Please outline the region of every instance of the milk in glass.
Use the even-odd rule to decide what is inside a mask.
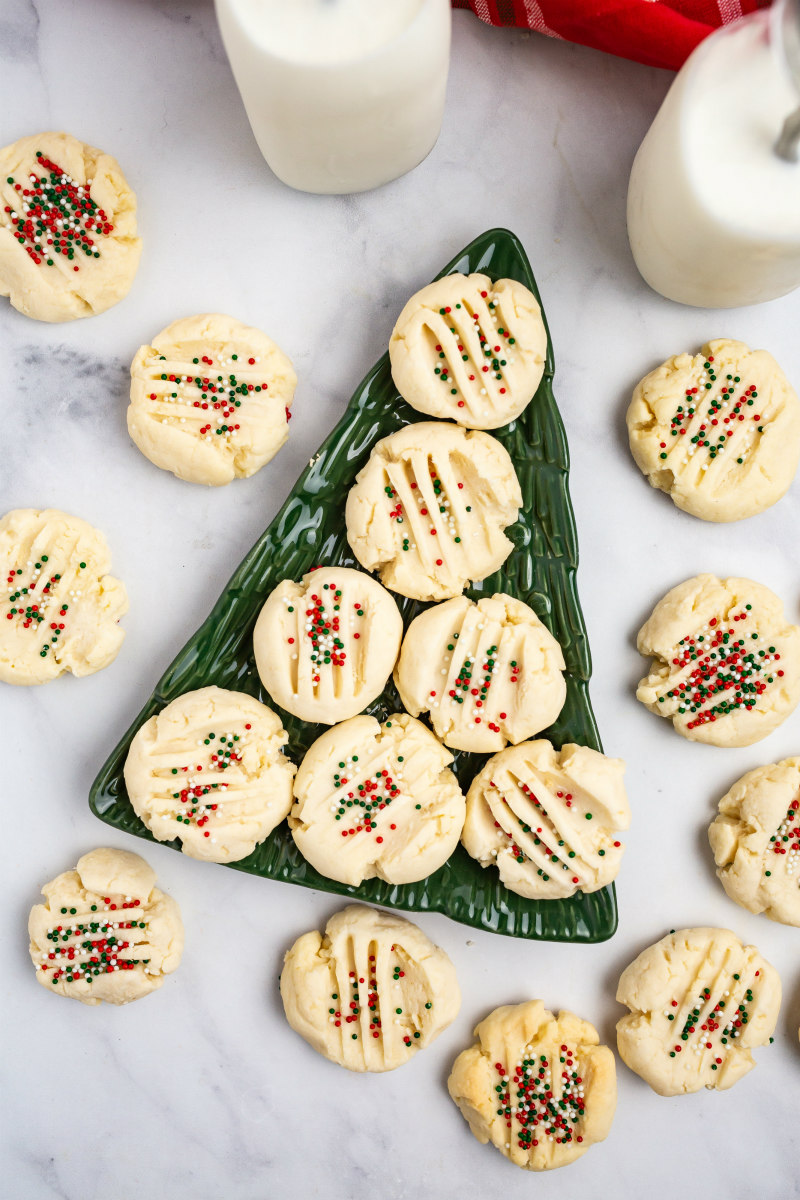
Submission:
[[[224,44],[255,136],[264,158],[277,176],[292,187],[315,193],[351,193],[376,187],[414,168],[432,149],[441,126],[449,61],[451,17],[449,0],[215,0]]]

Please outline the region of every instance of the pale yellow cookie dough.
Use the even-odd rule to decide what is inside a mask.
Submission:
[[[111,663],[118,653],[125,635],[117,622],[129,607],[124,584],[107,574],[111,566],[110,552],[102,534],[85,521],[56,510],[17,509],[5,514],[0,523],[0,680],[11,684],[30,685],[44,683],[68,671],[77,676],[90,675]]]
[[[462,842],[468,853],[484,867],[496,866],[502,883],[510,890],[531,899],[551,899],[570,896],[578,892],[593,892],[609,884],[618,874],[623,848],[617,835],[630,825],[630,813],[623,781],[624,763],[586,747],[569,744],[557,752],[550,742],[542,739],[507,748],[489,759],[469,788]]]
[[[455,775],[448,769],[453,757],[423,724],[406,714],[394,714],[381,726],[373,716],[358,716],[327,731],[312,744],[297,772],[294,785],[295,803],[288,820],[295,841],[304,858],[322,875],[346,884],[356,885],[375,876],[395,885],[422,880],[443,865],[458,844],[465,817],[465,800]]]
[[[454,967],[445,952],[433,944],[419,928],[403,918],[360,905],[351,905],[329,919],[323,935],[315,930],[301,936],[287,952],[280,980],[281,995],[289,1025],[325,1058],[356,1072],[384,1072],[400,1066],[429,1044],[456,1018],[460,1007],[460,993]]]
[[[638,685],[636,696],[651,711],[671,720],[677,732],[690,740],[721,746],[746,746],[764,738],[786,719],[800,700],[800,628],[787,622],[780,599],[764,586],[743,578],[720,579],[705,573],[674,587],[659,603],[639,633],[637,643],[640,654],[654,656],[648,674]]]
[[[8,296],[13,307],[26,315],[46,322],[62,322],[103,312],[125,297],[137,271],[142,245],[136,234],[136,200],[115,158],[64,133],[48,132],[22,139],[0,150],[0,296]]]
[[[642,952],[621,975],[616,1000],[632,1011],[617,1023],[618,1049],[623,1061],[661,1096],[674,1096],[698,1091],[703,1088],[722,1090],[730,1087],[755,1066],[750,1048],[768,1043],[776,1025],[781,999],[781,983],[776,971],[752,946],[744,946],[730,930],[700,927],[672,932]]]
[[[138,854],[104,847],[83,855],[75,869],[63,873],[41,889],[47,903],[33,906],[29,920],[30,952],[38,981],[50,991],[95,1006],[104,1001],[118,1006],[150,994],[163,984],[165,976],[179,967],[185,935],[177,902],[155,887],[156,873]]]
[[[357,560],[369,570],[378,571],[385,586],[403,595],[422,600],[443,600],[460,594],[470,580],[480,581],[503,565],[514,546],[503,530],[516,521],[523,499],[510,456],[498,440],[478,430],[468,432],[447,422],[421,422],[412,424],[377,442],[346,499],[347,538]]]
[[[478,1042],[458,1055],[448,1081],[448,1091],[480,1143],[490,1142],[516,1166],[537,1171],[565,1166],[583,1155],[590,1146],[605,1139],[610,1130],[616,1107],[616,1078],[614,1056],[609,1048],[600,1044],[596,1029],[589,1023],[564,1010],[556,1017],[537,999],[497,1008],[474,1029]]]
[[[397,319],[389,344],[392,375],[399,392],[416,410],[438,418],[451,418],[467,428],[492,429],[505,425],[520,415],[535,394],[543,373],[548,339],[536,297],[522,284],[509,278],[494,282],[483,274],[452,274],[429,284],[410,298]]]
[[[177,320],[154,338],[152,344],[139,347],[131,367],[131,399],[126,418],[131,439],[151,462],[185,480],[215,486],[251,476],[272,459],[288,438],[289,413],[297,378],[289,359],[267,335],[228,316],[209,314]]]
[[[377,581],[363,572],[345,567],[324,567],[308,572],[299,583],[285,579],[270,593],[257,619],[253,635],[255,659],[261,681],[273,700],[288,712],[310,723],[335,724],[361,712],[382,692],[396,662],[402,635],[402,619],[394,598]]]
[[[632,455],[652,486],[666,492],[680,509],[706,520],[720,522],[740,520],[766,510],[783,496],[793,480],[800,457],[800,401],[775,359],[765,350],[752,351],[744,342],[720,338],[703,345],[700,355],[678,354],[645,377],[636,387],[626,418]]]
[[[427,711],[436,734],[450,747],[475,752],[494,752],[524,740],[549,726],[558,716],[566,699],[565,665],[560,645],[527,604],[501,593],[473,602],[463,595],[431,607],[414,619],[406,632],[394,676],[402,702],[413,717]]]
[[[729,897],[749,911],[764,914],[771,919],[789,925],[800,926],[800,758],[795,757],[752,770],[739,779],[719,802],[719,814],[709,827],[709,837],[717,869],[717,875]]]
[[[134,811],[160,842],[180,838],[182,851],[193,858],[223,863],[237,861],[249,855],[288,814],[292,803],[292,783],[295,767],[281,752],[289,739],[276,713],[250,695],[212,686],[181,695],[143,725],[132,740],[124,768],[125,785]]]

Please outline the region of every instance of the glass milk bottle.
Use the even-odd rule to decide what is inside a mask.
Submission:
[[[430,152],[438,136],[442,118],[449,61],[451,16],[449,0],[216,0],[216,10],[224,44],[258,145],[269,166],[283,182],[299,190],[318,193],[350,193],[374,188],[412,169]]]
[[[629,186],[627,215],[629,239],[637,267],[648,284],[669,299],[701,307],[724,308],[753,304],[781,296],[800,286],[800,164],[797,160],[797,143],[800,138],[800,0],[781,0],[772,10],[758,12],[721,29],[702,42],[680,70],[634,160]]]

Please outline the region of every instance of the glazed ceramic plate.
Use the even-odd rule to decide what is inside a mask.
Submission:
[[[267,594],[284,578],[300,579],[314,564],[357,566],[345,538],[344,498],[376,441],[411,422],[428,419],[405,405],[393,385],[387,353],[376,364],[356,390],[342,418],[299,479],[285,504],[234,574],[205,623],[183,647],[99,773],[90,792],[90,807],[101,820],[122,831],[154,840],[134,812],[126,794],[122,768],[133,736],[146,720],[181,693],[212,684],[251,693],[279,712],[290,738],[288,752],[296,763],[325,727],[305,723],[278,708],[264,690],[256,672],[252,647],[252,629]],[[507,531],[516,546],[502,568],[467,593],[473,598],[503,590],[529,603],[561,643],[567,666],[567,700],[556,724],[542,733],[558,746],[570,741],[601,749],[588,694],[590,654],[576,587],[577,544],[568,487],[568,449],[552,388],[555,361],[549,347],[544,375],[535,397],[519,419],[494,432],[511,455],[525,499],[518,523]],[[440,870],[415,884],[396,886],[374,879],[354,888],[322,877],[299,855],[285,822],[246,859],[230,865],[233,869],[408,911],[437,911],[470,926],[523,938],[594,943],[608,938],[616,931],[617,915],[614,887],[565,899],[533,901],[505,890],[493,869],[482,869],[460,846]],[[439,273],[478,272],[517,279],[539,295],[524,249],[514,234],[500,229],[484,232]],[[457,751],[454,766],[465,792],[486,757]],[[403,709],[392,682],[367,711],[381,720]],[[424,605],[397,596],[406,626]],[[397,296],[398,313],[407,297]]]

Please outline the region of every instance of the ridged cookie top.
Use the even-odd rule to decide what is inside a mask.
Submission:
[[[467,812],[462,838],[466,851],[484,866],[497,866],[502,884],[518,894],[532,898],[549,899],[570,896],[578,891],[593,892],[608,884],[618,873],[623,849],[617,834],[629,826],[630,813],[623,783],[624,764],[586,747],[567,744],[559,752],[545,739],[510,747],[490,759],[473,781],[467,796]]]
[[[0,521],[0,681],[26,685],[45,683],[69,670],[78,677],[96,672],[114,660],[125,638],[118,622],[129,606],[124,585],[108,574],[112,562],[104,536],[85,521],[56,510],[17,509],[6,514]]]
[[[254,474],[275,455],[287,439],[289,412],[297,379],[290,361],[274,342],[261,331],[223,314],[207,314],[177,320],[155,337],[151,345],[140,346],[131,365],[131,397],[127,417],[129,433],[138,447],[153,463],[184,480],[218,486]]]
[[[731,1086],[755,1065],[750,1048],[767,1043],[774,1030],[781,1002],[781,984],[775,969],[751,946],[745,946],[729,930],[704,927],[675,931],[641,953],[621,975],[616,999],[632,1011],[617,1023],[619,1053],[627,1065],[662,1095],[669,1096],[698,1091],[703,1087],[722,1090]]]
[[[358,716],[324,733],[308,750],[294,781],[295,803],[288,822],[301,853],[322,875],[354,886],[374,876],[392,883],[407,883],[422,879],[440,867],[455,849],[464,823],[465,801],[454,773],[448,769],[453,757],[421,722],[405,714],[394,714],[382,726],[372,716]]]
[[[183,852],[192,857],[217,862],[233,862],[248,856],[287,815],[291,806],[294,766],[281,752],[288,739],[277,714],[248,694],[210,687],[183,694],[148,720],[133,737],[124,768],[126,789],[134,810],[158,840],[180,839]]]
[[[468,432],[447,422],[419,422],[408,426],[377,442],[346,500],[347,537],[357,559],[366,569],[378,571],[385,585],[403,595],[424,600],[441,600],[460,594],[470,580],[481,580],[501,566],[514,546],[502,530],[515,521],[523,498],[510,456],[499,441],[480,431]]]
[[[528,605],[506,594],[496,594],[472,603],[465,595],[433,606],[414,619],[405,634],[394,679],[406,710],[415,716],[428,711],[435,732],[449,747],[477,752],[499,751],[509,742],[518,743],[547,727],[558,717],[566,697],[565,666],[560,645]]]
[[[719,802],[719,814],[709,827],[709,837],[717,868],[717,874],[727,894],[740,905],[754,913],[763,912],[769,919],[800,927],[800,758],[795,757],[752,770],[739,779]]]
[[[183,946],[183,928],[177,903],[155,887],[155,873],[141,857],[128,851],[101,848],[82,856],[74,870],[67,871],[42,888],[47,903],[34,906],[29,917],[30,953],[40,983],[59,994],[95,1006],[103,1001],[122,1005],[155,991],[180,963]]]
[[[780,499],[792,482],[800,455],[800,401],[774,358],[764,350],[753,351],[741,341],[719,338],[703,346],[700,355],[678,354],[645,377],[636,387],[627,416],[630,445],[635,460],[652,485],[668,493],[678,507],[701,518],[714,521],[734,521],[759,513]]]
[[[636,695],[651,711],[672,720],[675,729],[688,739],[723,746],[745,746],[764,738],[790,714],[800,698],[800,628],[787,622],[780,599],[764,586],[742,578],[719,579],[706,573],[676,586],[660,601],[637,637],[639,652],[654,657],[649,674],[640,681]]]
[[[469,428],[492,429],[507,424],[521,413],[534,395],[543,374],[547,339],[539,305],[531,292],[516,280],[502,279],[494,283],[486,275],[450,274],[428,285],[410,298],[398,318],[388,346],[393,379],[403,398],[417,410],[436,417],[452,419]]]
[[[460,994],[454,968],[445,952],[435,946],[417,926],[402,918],[354,904],[331,917],[322,936],[317,930],[301,936],[287,953],[281,977],[281,993],[288,1022],[318,1053],[350,1070],[380,1072],[395,1069],[432,1042],[457,1015],[460,1005]]]
[[[263,684],[276,703],[294,715],[308,722],[332,724],[343,721],[364,710],[382,691],[396,662],[402,635],[402,620],[395,599],[375,580],[361,571],[340,567],[311,570],[299,583],[283,580],[268,596],[254,628],[253,641],[257,668]]]
[[[499,1007],[474,1029],[479,1042],[458,1055],[448,1081],[448,1091],[480,1143],[490,1142],[517,1166],[536,1171],[561,1167],[580,1157],[591,1145],[604,1139],[610,1130],[616,1106],[616,1079],[614,1057],[609,1048],[601,1045],[593,1025],[564,1010],[556,1018],[538,999],[519,1004]]]

